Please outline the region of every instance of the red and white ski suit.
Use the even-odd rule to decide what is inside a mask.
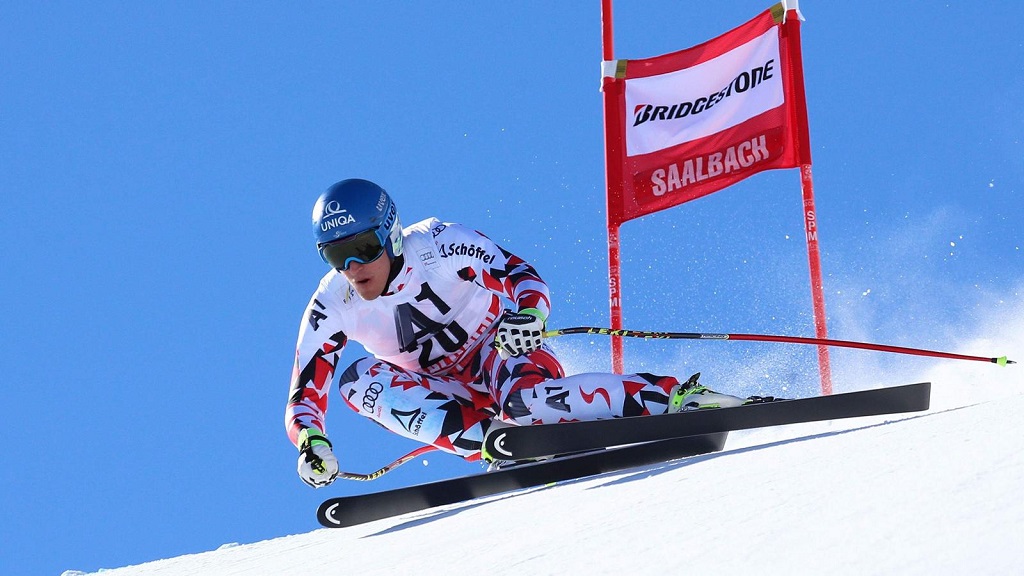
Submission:
[[[326,433],[325,420],[330,385],[335,380],[347,406],[394,432],[472,460],[478,459],[483,436],[494,419],[518,425],[665,413],[675,378],[643,374],[621,375],[594,373],[566,377],[557,358],[546,345],[526,355],[502,359],[492,346],[495,329],[504,310],[534,308],[546,315],[550,312],[549,288],[528,263],[498,246],[482,234],[460,225],[429,219],[404,228],[403,266],[381,297],[369,301],[361,299],[341,272],[328,271],[308,304],[300,327],[285,422],[289,437],[295,444],[300,430],[312,427]],[[373,356],[360,359],[341,372],[336,364],[349,338],[358,342]]]

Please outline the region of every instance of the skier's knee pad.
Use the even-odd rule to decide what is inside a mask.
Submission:
[[[338,380],[339,388],[343,387],[356,381],[364,375],[368,373],[371,367],[382,362],[372,357],[363,357],[353,362],[341,375]]]
[[[501,407],[501,415],[505,421],[509,421],[520,426],[532,424],[533,420],[531,408],[526,401],[533,390],[521,388],[514,388],[511,393],[507,396]],[[524,399],[524,393],[527,395]]]

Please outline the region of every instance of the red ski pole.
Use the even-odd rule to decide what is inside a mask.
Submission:
[[[435,446],[427,445],[418,448],[412,451],[379,469],[373,472],[365,474],[349,472],[339,472],[338,478],[349,480],[362,481],[369,481],[377,479],[392,470],[423,454],[436,450]]]
[[[973,356],[921,349],[885,345],[853,341],[773,335],[755,334],[693,333],[616,330],[598,327],[574,327],[546,331],[543,336],[548,337],[576,334],[584,334],[642,338],[649,339],[735,340],[773,342],[830,346],[861,349],[903,354],[934,357],[950,359],[978,361],[997,364],[1003,366],[1017,363],[1004,357],[987,357]]]

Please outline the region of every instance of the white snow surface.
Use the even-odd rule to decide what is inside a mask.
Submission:
[[[789,426],[732,434],[725,451],[401,516],[346,529],[326,529],[249,544],[227,544],[213,551],[100,572],[107,576],[334,574],[444,574],[448,575],[629,574],[1024,574],[1024,442],[1024,390],[1021,365],[999,367],[953,361],[923,376],[934,383],[929,412]]]

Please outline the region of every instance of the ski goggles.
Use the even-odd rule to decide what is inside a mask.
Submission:
[[[320,251],[325,261],[335,269],[343,271],[348,269],[352,263],[367,264],[377,260],[385,251],[384,241],[380,236],[377,230],[368,230],[349,237],[322,245]]]

